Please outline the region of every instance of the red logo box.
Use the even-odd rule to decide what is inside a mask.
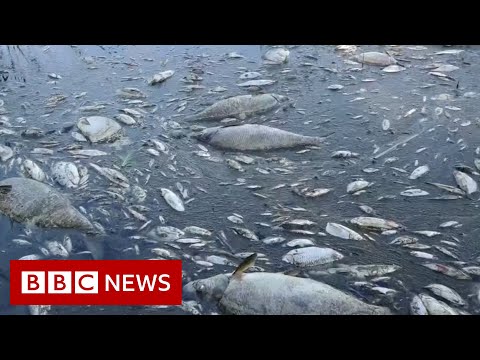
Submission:
[[[21,260],[10,260],[10,305],[40,305],[44,304],[53,305],[182,305],[182,269],[181,260],[37,260],[33,261]]]

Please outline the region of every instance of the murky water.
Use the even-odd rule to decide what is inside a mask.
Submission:
[[[322,276],[318,279],[370,301],[390,306],[399,314],[406,314],[411,296],[430,283],[444,284],[458,291],[469,302],[465,310],[475,314],[479,309],[476,281],[457,280],[422,267],[424,260],[411,256],[408,249],[388,244],[397,236],[417,230],[442,231],[442,236],[428,238],[418,235],[419,243],[441,246],[440,240],[460,239],[460,245],[452,250],[461,260],[473,265],[480,252],[477,238],[478,198],[453,200],[430,200],[447,193],[424,182],[434,182],[456,186],[452,173],[457,163],[473,167],[480,135],[477,100],[463,95],[469,92],[478,92],[480,55],[477,47],[456,47],[465,51],[455,55],[433,55],[444,48],[432,45],[421,51],[407,46],[389,48],[407,69],[399,73],[383,73],[381,67],[352,65],[331,46],[290,46],[290,60],[285,65],[265,67],[260,57],[270,46],[26,46],[3,53],[0,66],[9,71],[10,79],[0,83],[0,96],[16,135],[1,135],[2,144],[10,143],[17,157],[33,159],[47,171],[52,163],[61,159],[74,160],[64,148],[76,142],[69,132],[61,133],[61,129],[88,115],[116,116],[123,107],[136,108],[115,95],[117,89],[136,86],[148,96],[143,101],[152,105],[141,125],[123,126],[127,144],[96,144],[83,146],[105,151],[110,155],[74,161],[87,166],[91,161],[107,167],[120,166],[123,157],[132,152],[132,164],[120,169],[131,181],[148,191],[144,205],[151,209],[144,215],[153,222],[143,231],[123,229],[127,227],[141,228],[143,222],[124,216],[124,208],[135,203],[129,196],[125,203],[108,197],[95,199],[110,183],[90,168],[88,191],[63,190],[77,207],[82,206],[107,232],[107,242],[117,257],[136,259],[154,258],[151,248],[164,247],[182,258],[188,280],[233,270],[227,266],[203,267],[192,260],[203,260],[217,249],[229,250],[213,236],[206,247],[197,249],[181,244],[181,249],[173,249],[162,243],[152,244],[129,236],[144,236],[159,223],[159,214],[170,225],[180,229],[194,224],[217,233],[223,230],[235,252],[254,251],[265,254],[269,261],[256,264],[268,271],[284,271],[291,267],[280,259],[290,248],[250,241],[233,233],[227,217],[233,213],[243,215],[245,227],[255,232],[259,238],[278,235],[291,239],[308,237],[319,246],[332,247],[345,255],[342,264],[395,264],[401,266],[384,285],[398,291],[392,296],[374,296],[364,293],[354,286],[356,280],[342,275]],[[225,97],[259,92],[287,95],[293,101],[288,107],[246,120],[303,134],[321,136],[335,132],[321,148],[302,153],[299,149],[247,154],[255,158],[255,164],[244,166],[244,173],[231,168],[223,161],[238,154],[208,147],[211,156],[222,160],[216,163],[193,153],[199,149],[197,140],[172,135],[180,130],[188,136],[190,124],[182,119]],[[318,224],[309,230],[324,233],[327,222],[343,223],[346,219],[364,215],[357,206],[362,204],[369,205],[382,217],[402,224],[408,229],[393,235],[370,234],[376,241],[357,242],[328,236],[296,234],[263,226],[279,216],[312,220]],[[47,239],[60,239],[67,234],[74,240],[74,253],[84,251],[83,236],[73,231],[30,229],[1,217],[0,222],[0,265],[28,254],[39,253],[38,247]],[[93,307],[53,307],[53,314],[186,314],[181,308]],[[161,197],[160,188],[177,189],[177,181],[188,189],[189,202],[182,214],[171,209]],[[237,87],[239,75],[247,70],[260,72],[277,83],[260,90]],[[26,310],[8,306],[8,282],[0,276],[0,313],[18,313]],[[315,199],[304,198],[291,191],[291,184],[299,188],[333,188],[330,193]],[[431,75],[427,66],[434,63],[447,63],[460,67],[445,79]],[[168,146],[169,154],[155,157],[147,153],[145,140],[158,138]],[[346,193],[347,183],[360,178],[375,183],[357,197]],[[161,85],[148,86],[145,80],[157,72],[170,69],[176,74]],[[25,139],[18,134],[27,127],[38,127],[51,133],[40,139]],[[40,141],[57,141],[53,155],[30,154]],[[193,71],[201,75],[204,88],[187,91],[184,79]],[[371,159],[399,140],[418,133],[417,137],[377,160]],[[408,180],[417,160],[419,165],[429,164],[430,172],[418,180]],[[349,150],[361,154],[358,159],[341,160],[330,158],[335,150]],[[399,194],[408,186],[428,191],[431,195],[423,197],[404,197]],[[53,109],[45,106],[50,97],[61,94],[68,97]],[[19,165],[2,169],[1,178],[20,175]],[[80,106],[105,104],[99,113],[81,113]],[[436,255],[440,263],[451,264],[452,259],[432,248],[426,251]],[[463,225],[457,228],[439,229],[438,224],[454,219]],[[32,242],[31,248],[15,245],[11,240],[21,237]],[[361,46],[359,51],[384,51],[382,46]],[[203,314],[218,311],[210,304],[202,304]],[[145,184],[151,158],[155,160],[149,182]],[[232,51],[245,57],[232,60],[224,56]],[[331,84],[340,84],[345,87],[338,91],[326,89]],[[381,129],[384,118],[392,123],[388,131]],[[434,100],[439,94],[449,94],[450,100]],[[396,156],[397,162],[384,165],[384,159]],[[198,122],[203,126],[214,126],[218,122]],[[57,80],[47,77],[52,72],[62,77]],[[364,168],[377,168],[378,172],[366,173]],[[212,91],[219,86],[226,88],[224,92]],[[0,270],[8,276],[8,264]],[[272,190],[278,184],[287,184],[283,188]],[[15,59],[15,70],[7,59]],[[440,115],[435,113],[437,107],[443,109]],[[135,254],[134,245],[140,249],[139,255]],[[405,169],[403,173],[391,167]]]

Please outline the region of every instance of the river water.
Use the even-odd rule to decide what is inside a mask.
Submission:
[[[217,234],[223,229],[234,252],[260,252],[268,259],[256,264],[267,271],[285,271],[292,267],[280,259],[291,249],[280,244],[270,245],[251,241],[233,233],[227,216],[234,213],[243,215],[244,227],[254,231],[259,238],[276,235],[290,239],[309,238],[319,247],[330,247],[344,254],[344,259],[323,268],[346,264],[395,264],[401,267],[382,285],[397,291],[387,295],[373,294],[361,290],[352,278],[342,274],[319,276],[315,278],[370,302],[388,306],[399,314],[409,314],[409,301],[414,294],[429,292],[423,288],[430,283],[443,284],[457,291],[468,302],[464,309],[473,315],[480,310],[478,280],[458,280],[425,268],[422,264],[429,261],[412,256],[409,249],[388,244],[399,235],[415,235],[425,245],[441,245],[454,252],[465,265],[479,266],[478,217],[478,194],[455,200],[432,200],[448,193],[425,183],[432,182],[457,186],[452,173],[458,163],[475,169],[474,161],[480,137],[478,106],[480,52],[476,46],[358,46],[357,52],[389,50],[406,69],[397,73],[384,73],[382,67],[353,64],[333,46],[286,46],[290,51],[289,62],[278,66],[262,65],[262,55],[271,47],[267,45],[121,46],[2,46],[0,69],[8,71],[8,80],[0,82],[0,94],[13,134],[1,134],[1,143],[13,146],[16,158],[36,160],[47,173],[53,161],[64,160],[86,165],[93,161],[102,166],[119,166],[126,155],[133,154],[131,164],[121,169],[131,182],[139,185],[149,193],[143,205],[151,209],[144,215],[153,222],[141,231],[137,230],[144,222],[123,215],[128,203],[112,199],[97,200],[94,196],[110,184],[91,169],[87,190],[63,189],[52,181],[48,182],[67,195],[76,207],[83,207],[107,232],[107,241],[121,259],[155,259],[150,249],[161,247],[173,252],[182,260],[186,280],[206,277],[233,270],[232,266],[205,266],[196,262],[227,248],[213,236],[207,246],[198,248],[182,245],[177,249],[130,236],[144,236],[165,218],[165,225],[181,228],[198,225]],[[200,149],[196,140],[188,136],[190,125],[182,119],[223,98],[260,92],[286,95],[292,100],[285,108],[245,120],[302,134],[320,136],[333,133],[322,147],[305,152],[294,149],[247,154],[255,159],[255,164],[243,165],[244,173],[233,169],[224,161],[238,154],[208,147],[213,161],[194,154]],[[83,146],[105,151],[110,155],[75,160],[64,148],[75,143],[71,133],[59,131],[84,116],[99,115],[113,118],[124,107],[136,108],[117,97],[116,90],[133,86],[146,94],[144,102],[152,104],[141,125],[123,126],[125,142]],[[0,266],[5,278],[0,277],[0,314],[28,313],[26,308],[8,306],[8,260],[39,253],[39,246],[46,241],[70,236],[74,244],[73,258],[86,258],[81,234],[71,231],[30,228],[0,216]],[[372,206],[379,217],[395,221],[407,228],[396,234],[367,233],[375,240],[360,242],[322,235],[328,222],[342,223],[351,217],[364,216],[358,205]],[[50,314],[191,314],[186,307],[72,307],[54,306]],[[267,227],[277,215],[314,221],[313,235],[300,235]],[[186,210],[181,213],[170,208],[161,197],[160,188],[176,189],[179,181],[188,191]],[[259,71],[264,79],[276,80],[275,84],[259,89],[238,87],[239,75],[246,71]],[[155,157],[145,151],[145,142],[153,137],[168,145],[169,154]],[[293,187],[332,188],[332,192],[317,198],[304,198],[292,191]],[[359,195],[346,194],[347,184],[360,178],[374,183]],[[175,70],[174,76],[161,84],[149,87],[145,80],[163,70]],[[53,155],[30,154],[40,141],[57,141]],[[458,69],[439,77],[429,73],[435,63],[456,65]],[[27,139],[19,135],[27,127],[39,127],[48,134],[39,139]],[[19,165],[8,166],[8,160],[0,171],[0,178],[21,175]],[[355,159],[333,159],[331,153],[338,150],[348,150],[361,154]],[[432,248],[424,251],[437,257],[435,262],[455,266],[447,255]],[[409,174],[419,165],[429,165],[430,171],[419,179],[410,181]],[[408,197],[399,194],[410,186],[430,192],[428,196]],[[372,157],[414,134],[420,135],[376,160]],[[185,79],[193,73],[201,75],[200,88],[189,90]],[[47,100],[56,95],[66,95],[66,100],[53,108],[46,107]],[[95,113],[81,113],[79,107],[100,104],[106,107]],[[204,314],[219,313],[213,304],[201,304],[196,307]],[[440,231],[441,235],[430,238],[410,233],[419,230]],[[451,219],[462,226],[441,229],[438,225]],[[458,54],[435,55],[446,48],[464,50]],[[16,238],[28,239],[32,246],[19,246],[11,241]],[[145,175],[151,159],[155,160],[147,186]],[[453,241],[452,236],[459,240],[457,247],[441,244],[442,240]],[[344,87],[336,91],[327,88],[339,83]],[[398,157],[394,163],[383,164],[388,157]],[[381,128],[386,118],[391,123],[388,130]],[[197,122],[203,126],[215,126],[216,122]],[[243,58],[232,58],[225,55],[234,52]],[[60,80],[48,77],[53,73],[60,75]],[[376,168],[377,172],[364,172],[366,168]],[[286,187],[272,189],[281,183]]]

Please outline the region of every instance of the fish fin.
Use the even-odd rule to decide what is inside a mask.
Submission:
[[[0,188],[0,195],[2,194],[6,194],[10,193],[12,189],[12,185],[1,185]]]
[[[253,266],[254,266],[256,258],[257,258],[257,253],[254,253],[243,260],[238,266],[235,270],[232,275],[232,277],[241,277],[242,274],[248,269]]]

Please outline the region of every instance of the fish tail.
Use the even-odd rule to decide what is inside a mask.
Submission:
[[[336,133],[334,132],[332,132],[324,136],[320,137],[316,136],[314,137],[310,137],[311,141],[311,144],[309,145],[320,145],[324,143],[327,138]]]
[[[10,185],[1,185],[0,188],[0,194],[7,194],[11,192],[12,188],[12,186]]]

